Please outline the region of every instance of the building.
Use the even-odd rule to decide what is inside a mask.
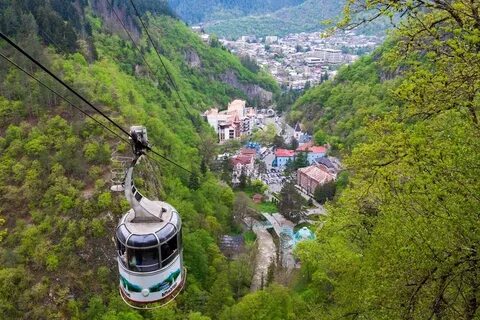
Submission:
[[[319,57],[308,57],[304,59],[307,66],[312,67],[318,66],[322,65],[322,64],[325,60]]]
[[[266,36],[265,41],[266,44],[274,44],[278,43],[278,36]]]
[[[297,148],[296,151],[297,153],[302,152],[306,152],[307,154],[307,160],[310,165],[315,163],[315,161],[319,158],[325,157],[326,156],[327,148],[323,146],[313,146],[312,143],[305,143]]]
[[[274,163],[271,165],[281,168],[281,167],[285,167],[289,161],[292,162],[295,160],[295,152],[294,150],[282,149],[277,149],[275,152],[275,156]]]
[[[312,165],[312,166],[301,168],[297,171],[297,184],[306,194],[313,195],[317,186],[322,185],[328,182],[335,180],[335,176],[326,170],[323,166],[317,165]]]
[[[206,43],[210,43],[210,35],[206,34],[203,34],[199,37],[201,37],[202,41]]]
[[[297,122],[294,128],[294,135],[293,133],[294,138],[298,141],[303,134],[301,127],[301,124],[298,122]]]
[[[343,62],[343,55],[341,50],[333,49],[325,49],[321,48],[323,49],[318,49],[314,51],[312,55],[313,55],[312,58],[317,58],[322,62],[330,63],[335,64]]]
[[[231,158],[231,160],[233,167],[232,181],[234,185],[238,184],[240,181],[240,177],[242,173],[249,177],[253,177],[255,170],[255,163],[256,149],[248,149],[246,148],[241,150],[239,154]]]
[[[246,107],[246,102],[242,100],[234,100],[228,105],[227,110],[219,111],[216,107],[205,112],[204,117],[210,125],[214,128],[218,135],[219,142],[222,143],[228,140],[237,139],[246,135],[250,135],[256,124],[256,113],[254,109]]]
[[[231,102],[228,106],[227,113],[232,114],[236,113],[239,118],[241,122],[240,134],[243,136],[246,135],[251,135],[252,131],[256,124],[256,113],[254,109],[246,107],[246,101],[237,99]]]

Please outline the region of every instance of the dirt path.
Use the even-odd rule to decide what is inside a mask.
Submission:
[[[266,284],[267,280],[268,269],[271,263],[275,263],[276,259],[276,254],[277,250],[274,242],[270,233],[262,227],[254,226],[253,230],[257,237],[258,251],[256,259],[255,273],[254,274],[251,285],[251,291],[256,291],[261,289],[262,285],[262,277],[263,279],[263,283]]]

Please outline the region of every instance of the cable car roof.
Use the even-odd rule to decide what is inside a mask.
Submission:
[[[118,226],[116,234],[118,240],[123,244],[129,247],[143,248],[156,246],[166,241],[178,233],[181,227],[181,223],[180,216],[172,206],[165,202],[157,201],[148,201],[148,204],[144,203],[143,205],[149,205],[149,211],[158,214],[159,221],[135,221],[135,211],[132,209],[123,217]]]

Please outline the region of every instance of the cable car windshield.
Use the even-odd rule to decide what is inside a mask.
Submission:
[[[154,271],[160,269],[160,264],[158,248],[143,249],[126,248],[126,259],[128,269],[132,271],[143,272]]]

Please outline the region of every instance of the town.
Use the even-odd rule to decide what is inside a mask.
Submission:
[[[222,108],[215,107],[203,113],[204,120],[215,130],[221,152],[216,158],[218,170],[222,179],[236,190],[235,220],[255,233],[259,249],[252,285],[253,290],[261,288],[273,261],[288,272],[300,266],[293,252],[297,243],[315,237],[313,230],[321,226],[326,212],[323,206],[325,202],[334,198],[337,187],[342,185],[346,180],[340,160],[332,155],[328,141],[319,141],[303,130],[301,123],[290,126],[274,107],[265,105],[256,108],[247,105],[246,101],[237,99]],[[218,39],[218,43],[241,59],[242,64],[253,71],[263,70],[272,75],[284,91],[293,90],[300,92],[334,77],[340,67],[358,60],[360,56],[371,52],[384,41],[380,36],[357,35],[354,31],[345,31],[326,38],[321,32],[294,34],[285,37],[269,36],[262,38],[243,36],[236,40]],[[235,255],[236,250],[242,247],[243,236],[223,235],[220,241],[220,247],[227,256]],[[212,44],[215,38],[203,32],[202,27],[193,27],[204,42]]]
[[[249,193],[250,200],[259,206],[256,214],[238,214],[241,221],[255,232],[260,246],[275,247],[268,229],[274,230],[280,241],[279,263],[288,270],[299,266],[292,253],[297,241],[314,236],[308,226],[320,223],[319,218],[326,213],[322,204],[334,196],[337,177],[341,174],[342,166],[338,158],[329,155],[329,144],[318,145],[312,136],[302,130],[301,125],[297,124],[292,128],[272,109],[256,109],[248,107],[245,100],[233,100],[223,111],[213,108],[203,114],[204,118],[216,132],[221,150],[225,150],[234,145],[232,152],[225,152],[217,156],[218,167],[225,171],[222,178],[239,192]],[[277,251],[270,248],[263,251],[265,256],[258,257],[268,267]],[[229,236],[225,236],[222,241],[227,248],[227,252],[231,253],[231,245],[235,241]],[[265,268],[260,266],[256,269],[265,274]]]
[[[262,68],[272,74],[281,86],[286,89],[300,90],[320,83],[325,80],[335,76],[339,66],[352,63],[362,55],[370,53],[383,42],[383,37],[374,35],[370,36],[358,34],[354,31],[343,31],[327,37],[321,32],[292,34],[284,37],[272,36],[261,38],[254,36],[243,36],[235,40],[220,39],[222,45],[238,56],[250,58]],[[199,34],[204,41],[210,41],[210,35],[202,33],[202,28],[197,26],[192,29]]]

